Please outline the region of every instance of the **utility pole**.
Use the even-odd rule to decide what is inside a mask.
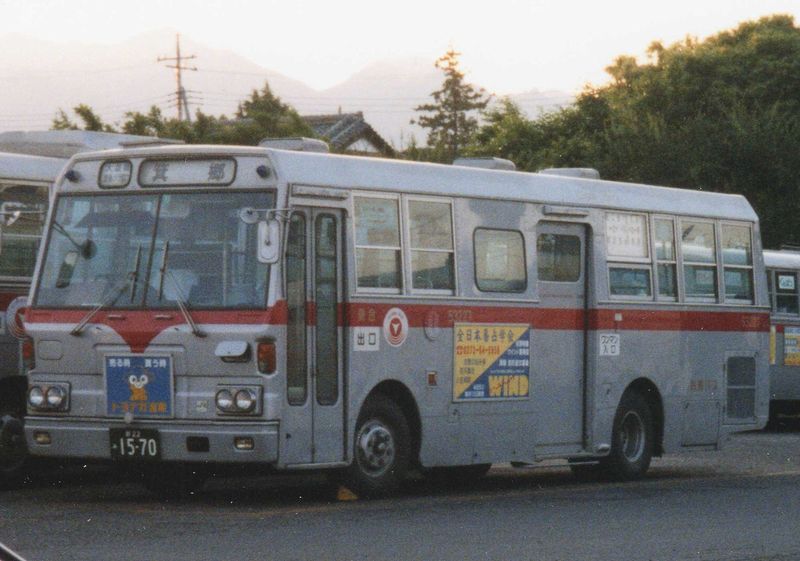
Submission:
[[[196,58],[195,54],[187,56],[182,56],[180,49],[180,34],[176,34],[176,57],[158,57],[157,62],[161,62],[166,61],[170,62],[175,61],[174,65],[167,64],[166,67],[175,69],[176,73],[176,94],[178,120],[182,120],[191,121],[187,93],[182,84],[182,70],[198,71],[196,67],[184,66],[181,62],[187,60]]]

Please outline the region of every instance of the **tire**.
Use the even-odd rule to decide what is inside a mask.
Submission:
[[[206,481],[206,474],[198,468],[185,464],[164,463],[145,467],[142,474],[144,486],[149,491],[164,500],[178,500],[187,498],[201,491]]]
[[[426,478],[435,483],[442,485],[455,487],[467,485],[475,482],[484,477],[491,467],[491,464],[472,464],[472,465],[437,467],[427,469],[424,474]]]
[[[648,405],[642,396],[633,390],[624,394],[617,409],[614,420],[611,453],[600,460],[599,467],[603,476],[613,480],[621,481],[641,479],[646,474],[651,461],[654,449],[654,431],[652,414]]]
[[[16,416],[0,413],[0,488],[8,488],[16,486],[22,482],[28,462],[28,453],[22,420]]]
[[[407,421],[401,409],[393,400],[381,395],[377,395],[368,399],[363,407],[359,416],[354,437],[353,460],[345,475],[345,484],[357,494],[368,497],[386,496],[396,492],[405,479],[409,468],[411,452],[411,437]]]

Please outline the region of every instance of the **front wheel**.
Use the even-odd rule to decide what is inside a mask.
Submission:
[[[623,396],[616,413],[614,421],[611,453],[600,461],[600,467],[604,475],[615,480],[632,480],[642,478],[648,470],[652,458],[654,447],[654,434],[652,414],[647,403],[638,392],[626,392]]]
[[[24,433],[23,422],[14,415],[0,413],[0,487],[11,487],[17,484],[22,480],[28,457],[28,452]]]
[[[407,421],[400,407],[389,398],[379,395],[370,398],[363,407],[358,419],[354,443],[354,457],[346,475],[346,484],[358,494],[369,496],[385,496],[396,491],[406,477],[410,460],[411,439]]]

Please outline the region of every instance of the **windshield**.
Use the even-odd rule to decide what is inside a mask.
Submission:
[[[272,208],[274,198],[268,193],[221,193],[215,192],[149,195],[67,196],[60,198],[50,230],[50,237],[35,303],[39,307],[91,307],[101,303],[110,308],[148,307],[153,308],[176,307],[180,298],[189,308],[251,308],[265,306],[268,266],[258,262],[256,248],[257,224],[246,224],[239,219],[239,210],[244,207]]]
[[[48,189],[45,185],[40,187],[22,186],[13,186],[0,189],[0,222],[2,229],[0,236],[0,277],[17,277],[28,278],[32,276],[35,265],[48,199]]]

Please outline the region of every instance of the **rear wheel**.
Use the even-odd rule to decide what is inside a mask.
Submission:
[[[616,412],[613,428],[613,440],[610,454],[601,459],[599,466],[605,476],[615,480],[632,480],[642,478],[649,468],[654,448],[654,432],[652,414],[647,403],[641,395],[633,390],[624,394]]]
[[[353,461],[346,474],[346,484],[358,494],[366,496],[384,496],[396,491],[407,475],[411,452],[411,439],[407,421],[400,407],[393,400],[381,395],[370,397],[363,407],[358,419],[354,443],[354,456]]]
[[[28,453],[22,420],[18,417],[7,413],[0,412],[0,487],[11,487],[21,482],[28,459]]]

